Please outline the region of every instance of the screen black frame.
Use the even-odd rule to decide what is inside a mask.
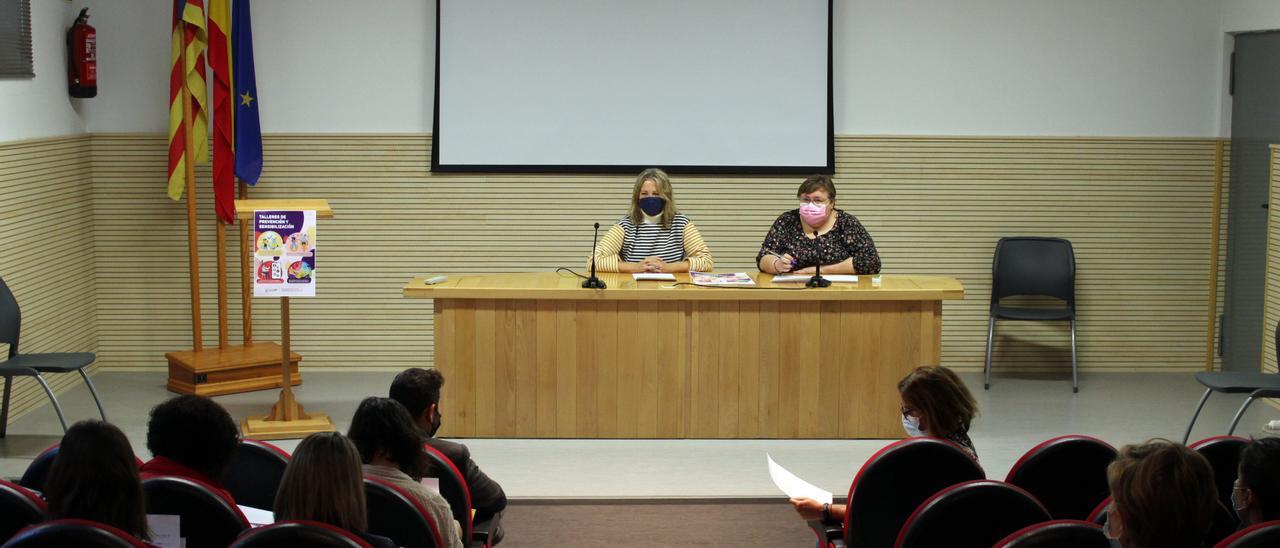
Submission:
[[[684,165],[620,165],[544,164],[527,165],[523,164],[441,164],[439,156],[441,137],[439,124],[440,114],[440,50],[441,0],[436,0],[435,27],[435,48],[431,172],[452,173],[608,174],[633,174],[648,168],[660,168],[672,174],[707,175],[784,175],[835,174],[835,147],[833,85],[833,38],[834,0],[827,0],[827,137],[826,164],[819,166],[772,166],[766,165],[744,166]]]

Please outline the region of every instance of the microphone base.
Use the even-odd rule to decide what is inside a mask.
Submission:
[[[819,275],[815,275],[806,282],[806,286],[810,288],[824,288],[828,287],[833,283],[829,280],[824,278]]]
[[[591,289],[605,289],[607,288],[606,284],[602,280],[598,278],[593,276],[583,281],[581,287]],[[831,282],[827,281],[828,285]]]

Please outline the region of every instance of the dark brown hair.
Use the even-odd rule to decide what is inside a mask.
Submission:
[[[1280,519],[1280,438],[1262,438],[1252,440],[1242,451],[1239,459],[1238,474],[1240,486],[1252,491],[1259,512],[1265,520]]]
[[[927,428],[929,436],[944,437],[960,432],[968,432],[972,420],[978,413],[978,404],[963,382],[952,370],[941,366],[923,366],[917,368],[903,378],[897,385],[903,402],[917,410],[922,421],[921,427]]]
[[[352,443],[339,432],[313,433],[300,443],[291,457],[283,475],[274,503],[273,511],[276,521],[293,520],[307,520],[323,522],[352,532],[364,532],[367,528],[366,502],[360,457]]]
[[[149,537],[137,463],[129,441],[117,427],[99,420],[85,420],[73,424],[65,433],[45,483],[45,493],[51,519],[75,518],[89,520],[110,525],[144,540]]]
[[[1114,511],[1118,513],[1122,525],[1120,533],[1127,548],[1157,548],[1198,547],[1202,545],[1216,507],[1219,503],[1211,467],[1203,456],[1185,446],[1161,439],[1155,439],[1139,445],[1129,445],[1122,448],[1117,459],[1110,464],[1107,470],[1108,483],[1114,500]]]
[[[820,190],[824,190],[828,195],[830,201],[834,203],[836,200],[837,192],[833,181],[830,176],[822,174],[815,174],[805,179],[800,186],[797,192],[797,197]]]
[[[389,397],[397,401],[407,409],[412,419],[417,420],[430,405],[439,403],[442,387],[445,382],[443,375],[436,369],[410,368],[398,374],[394,379],[389,390]]]
[[[416,480],[420,479],[424,468],[423,443],[422,434],[404,406],[392,398],[368,397],[360,403],[352,419],[347,435],[356,448],[363,462],[369,464],[380,451],[403,472]]]

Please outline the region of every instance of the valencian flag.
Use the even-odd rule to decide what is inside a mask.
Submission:
[[[261,134],[253,55],[250,0],[234,0],[232,31],[233,64],[235,100],[235,174],[244,182],[254,185],[259,181],[263,163]]]
[[[203,0],[174,0],[171,40],[171,66],[169,129],[168,194],[171,199],[179,201],[186,186],[186,162],[208,162],[208,133],[204,53],[207,45],[207,36]],[[191,100],[191,119],[187,121],[191,128],[195,158],[187,158],[187,135],[183,131],[184,106],[182,102],[182,91],[184,87],[188,90]],[[185,50],[185,64],[181,61]]]
[[[230,0],[209,0],[209,49],[208,58],[214,77],[212,88],[213,101],[213,183],[216,213],[221,222],[232,223],[235,219],[234,196],[234,164],[233,101],[231,45],[229,38],[232,25]]]

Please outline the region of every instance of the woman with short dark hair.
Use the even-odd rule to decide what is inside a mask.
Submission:
[[[834,274],[876,274],[880,272],[881,262],[873,240],[858,219],[845,211],[836,209],[836,186],[828,175],[815,175],[806,179],[798,189],[799,207],[781,214],[775,221],[766,236],[758,253],[756,262],[760,271],[771,274],[814,274],[816,265],[820,265],[823,272]]]
[[[1242,450],[1239,461],[1238,476],[1231,495],[1232,505],[1245,527],[1266,521],[1280,520],[1280,438],[1262,438],[1253,440]]]
[[[140,468],[143,476],[179,476],[204,483],[230,503],[235,503],[232,495],[223,487],[222,478],[236,451],[240,440],[239,428],[226,410],[211,399],[195,395],[182,395],[170,399],[151,409],[147,433],[147,447],[154,457]]]
[[[310,435],[299,444],[292,455],[283,475],[274,502],[273,513],[276,521],[301,520],[321,522],[346,530],[379,548],[388,548],[396,546],[389,538],[367,533],[367,508],[359,455],[352,443],[338,432],[324,432]]]
[[[112,526],[143,540],[149,539],[143,496],[135,455],[127,438],[117,427],[103,421],[91,419],[75,423],[65,433],[46,480],[44,494],[48,504],[50,519],[74,518],[93,521]]]

